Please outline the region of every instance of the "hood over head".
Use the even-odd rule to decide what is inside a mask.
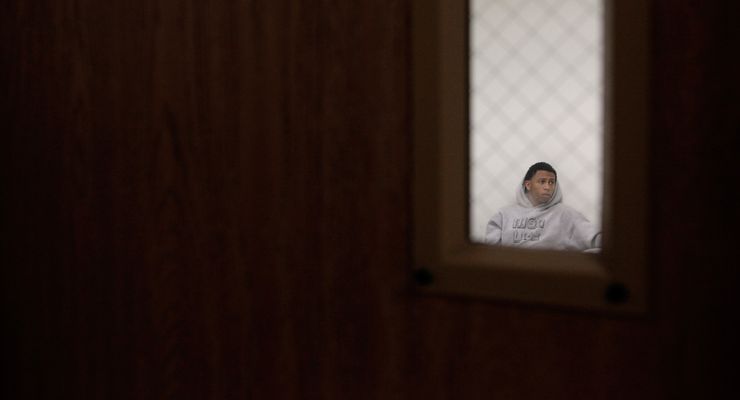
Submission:
[[[562,198],[563,198],[559,182],[558,182],[552,195],[550,199],[546,202],[536,207],[536,208],[544,210],[549,208],[557,204],[562,202]],[[526,192],[523,184],[520,184],[516,196],[517,200],[517,204],[523,207],[528,208],[534,208]]]

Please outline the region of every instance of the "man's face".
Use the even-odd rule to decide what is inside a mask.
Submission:
[[[528,191],[528,196],[533,206],[537,206],[547,202],[552,196],[555,191],[557,182],[555,174],[551,172],[542,170],[538,170],[531,179],[524,182],[525,187]]]

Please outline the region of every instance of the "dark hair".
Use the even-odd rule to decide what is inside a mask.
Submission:
[[[541,170],[550,172],[554,174],[557,179],[557,173],[553,167],[549,164],[545,162],[538,162],[529,167],[526,173],[522,183],[525,181],[529,180],[535,175],[537,171]]]

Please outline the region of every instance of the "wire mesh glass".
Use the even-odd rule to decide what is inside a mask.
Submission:
[[[515,194],[528,167],[538,161],[548,162],[556,169],[564,202],[582,213],[597,226],[601,224],[603,133],[603,0],[471,0],[470,47],[470,121],[471,125],[470,152],[470,235],[472,241],[483,242],[487,222],[500,208],[515,203]]]

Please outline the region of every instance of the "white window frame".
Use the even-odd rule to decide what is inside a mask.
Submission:
[[[648,274],[648,125],[649,0],[606,0],[604,29],[605,51],[604,143],[603,250],[598,254],[543,250],[529,250],[472,243],[468,228],[469,212],[469,96],[468,3],[460,0],[413,0],[412,17],[412,41],[414,192],[413,237],[415,275],[421,293],[468,295],[523,302],[641,315],[648,310],[647,278]]]

